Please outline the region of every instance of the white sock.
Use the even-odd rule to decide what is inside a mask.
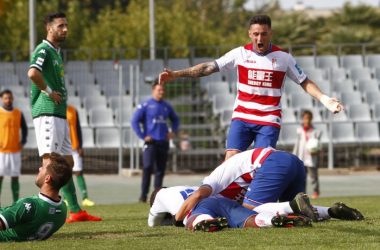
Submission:
[[[276,215],[284,216],[294,213],[288,202],[283,202],[279,203],[266,203],[255,208],[252,210],[258,213],[267,212],[271,212]]]
[[[315,208],[316,208],[318,212],[320,217],[326,220],[331,219],[330,215],[328,213],[328,209],[331,207],[312,206]]]
[[[270,212],[262,212],[258,214],[257,214],[255,218],[255,225],[259,227],[273,227],[271,221],[274,216],[277,216],[274,213]]]
[[[207,214],[202,214],[198,216],[194,219],[194,220],[192,224],[192,228],[200,222],[203,221],[208,220],[212,220],[214,219],[211,215]]]

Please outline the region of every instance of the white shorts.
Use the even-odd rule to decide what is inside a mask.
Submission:
[[[68,155],[72,155],[71,143],[69,127],[67,120],[62,118],[51,116],[41,116],[34,119],[33,120],[36,136],[39,154],[41,156],[55,152],[65,156]]]
[[[74,166],[72,170],[74,172],[79,172],[83,170],[83,158],[78,154],[78,150],[73,150],[72,153],[73,158],[74,162]]]
[[[21,154],[20,152],[14,153],[6,153],[0,152],[0,176],[7,176],[16,177],[20,176],[21,172]]]

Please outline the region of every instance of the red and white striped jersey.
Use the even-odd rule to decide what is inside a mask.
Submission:
[[[202,186],[206,185],[212,188],[212,192],[210,196],[223,197],[242,203],[243,200],[248,187],[255,176],[258,168],[260,168],[262,164],[268,156],[270,154],[275,151],[272,147],[262,148],[248,150],[235,155],[227,160],[219,166],[208,176],[202,181]]]
[[[290,54],[271,44],[268,52],[262,55],[256,52],[253,48],[253,42],[243,47],[239,47],[232,50],[214,62],[221,72],[237,68],[237,96],[235,102],[232,119],[238,119],[250,123],[262,125],[270,125],[280,128],[282,119],[280,102],[284,87],[284,83],[287,76],[297,84],[300,84],[308,78],[298,66],[293,58]]]

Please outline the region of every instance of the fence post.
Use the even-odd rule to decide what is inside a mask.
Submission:
[[[334,168],[333,161],[334,163],[334,152],[332,140],[332,119],[333,113],[326,111],[329,112],[329,122],[328,120],[329,126],[329,134],[328,153],[328,168],[329,170],[333,170]],[[330,97],[331,95],[333,90],[332,79],[332,68],[329,68],[329,72],[328,70],[329,76],[329,88],[330,86],[329,92]]]
[[[134,135],[132,125],[130,131],[130,169],[133,170],[134,168]],[[132,99],[132,106],[133,104],[134,94],[134,90],[133,85],[134,87],[133,76],[133,66],[131,63],[129,68],[130,72],[130,95]]]
[[[119,156],[118,167],[118,175],[121,176],[122,176],[123,156],[123,132],[122,130],[123,128],[122,120],[123,122],[122,115],[122,111],[123,107],[122,102],[122,94],[123,76],[122,65],[118,65],[119,75],[119,112],[118,117],[119,115],[119,135],[120,139],[119,148],[119,153],[118,158]]]

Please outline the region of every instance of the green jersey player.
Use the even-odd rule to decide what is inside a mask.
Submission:
[[[69,127],[66,118],[66,93],[63,64],[60,52],[59,44],[66,40],[68,26],[65,14],[61,12],[48,12],[44,18],[44,22],[47,32],[47,36],[40,45],[38,45],[32,56],[28,73],[29,78],[32,80],[31,87],[31,107],[39,154],[43,158],[43,162],[47,159],[52,152],[57,152],[63,155],[67,159],[71,166],[74,166],[72,154]],[[87,221],[100,221],[101,218],[90,215],[85,211],[81,209],[78,203],[74,183],[71,179],[69,182],[62,190],[67,200],[70,211],[70,216],[66,222]]]
[[[65,204],[59,194],[59,190],[68,183],[72,175],[72,168],[66,159],[57,153],[52,152],[40,168],[35,184],[40,188],[40,194],[18,200],[11,206],[0,209],[0,242],[27,241],[34,241],[47,239],[55,233],[65,222],[67,209]]]

